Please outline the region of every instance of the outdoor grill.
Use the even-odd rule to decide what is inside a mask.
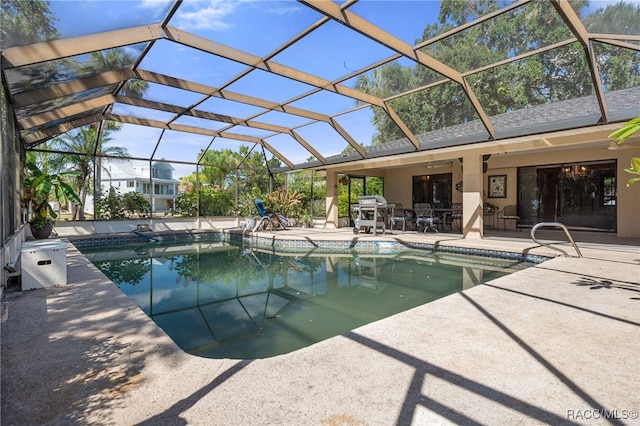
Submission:
[[[385,220],[387,214],[388,204],[385,198],[379,195],[373,196],[360,196],[355,215],[353,233],[358,234],[362,228],[367,234],[373,228],[373,235],[376,235],[377,228],[381,228],[383,235],[386,231]]]

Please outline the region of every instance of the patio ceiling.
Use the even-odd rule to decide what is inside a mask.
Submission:
[[[91,1],[95,33],[74,34],[68,15],[57,15],[59,39],[27,45],[19,40],[5,40],[2,52],[2,70],[25,148],[46,148],[50,139],[78,127],[114,121],[127,127],[130,140],[118,143],[131,151],[131,158],[199,163],[204,150],[244,146],[254,149],[262,147],[282,162],[284,170],[366,161],[384,156],[441,150],[455,146],[491,142],[540,133],[619,122],[640,114],[640,87],[617,86],[600,75],[611,55],[597,55],[600,45],[634,55],[630,72],[640,73],[640,35],[637,28],[619,28],[619,34],[589,32],[580,13],[568,1],[548,1],[558,27],[548,29],[563,35],[549,45],[525,41],[522,48],[471,69],[458,69],[438,57],[438,47],[494,19],[515,20],[533,6],[531,1],[504,2],[504,7],[418,43],[424,27],[437,21],[437,15],[425,16],[430,2],[398,2],[301,0],[297,3],[255,2],[244,8],[238,2],[219,32],[202,30],[196,15],[209,20],[203,2],[154,2],[155,8],[139,8],[129,14],[110,13],[124,2]],[[512,63],[577,47],[584,59],[584,73],[590,74],[591,93],[493,114],[487,103],[500,92],[483,90],[481,77]],[[413,95],[448,86],[474,116],[473,120],[436,125],[425,132],[415,126],[401,105]],[[382,97],[356,89],[356,81],[393,65],[415,69],[431,77],[391,93],[388,89]],[[375,111],[382,111],[401,136],[372,146],[372,134],[361,130],[371,125]],[[92,53],[106,59],[117,48],[121,58],[101,67],[92,63]],[[127,86],[138,79],[149,84],[141,96],[130,95]],[[416,29],[414,33],[398,32],[398,21]],[[275,16],[275,5],[289,7]],[[241,25],[255,22],[258,15],[260,27]]]

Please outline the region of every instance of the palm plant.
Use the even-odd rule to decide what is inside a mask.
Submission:
[[[79,172],[75,177],[74,185],[79,195],[81,202],[84,206],[93,176],[93,155],[96,154],[96,160],[98,163],[96,167],[96,174],[101,173],[100,156],[106,156],[124,158],[129,155],[127,149],[122,147],[105,147],[104,145],[112,139],[108,136],[110,131],[119,130],[119,126],[114,123],[107,125],[100,138],[97,138],[97,129],[91,126],[87,127],[82,127],[74,131],[68,132],[58,137],[53,140],[53,146],[60,151],[68,152],[70,154],[61,154],[56,161],[59,167],[70,164]],[[80,208],[75,208],[73,214],[73,219],[84,220],[84,209]]]
[[[52,226],[57,218],[57,215],[50,203],[50,199],[52,195],[61,203],[69,201],[75,204],[80,204],[80,199],[71,186],[64,180],[69,177],[76,176],[80,173],[76,171],[69,171],[51,174],[45,173],[33,162],[27,162],[26,166],[28,170],[28,174],[23,183],[24,189],[23,197],[26,207],[30,208],[32,212],[29,222],[32,228],[32,233],[37,237],[36,231],[46,229],[47,225]],[[47,230],[45,238],[49,236],[51,229]]]
[[[623,127],[613,132],[609,136],[609,138],[613,138],[618,145],[625,143],[627,139],[640,130],[640,117],[632,119],[623,125]],[[624,170],[631,174],[640,175],[640,157],[632,157],[630,168]],[[628,179],[627,186],[633,185],[632,184],[640,181],[640,177]]]
[[[288,191],[284,189],[281,189],[264,195],[264,199],[266,208],[271,211],[276,212],[287,217],[292,215],[301,206],[305,195],[295,191]]]

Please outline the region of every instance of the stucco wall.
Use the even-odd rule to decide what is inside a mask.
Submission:
[[[640,155],[640,147],[628,145],[618,150],[609,150],[605,147],[586,149],[556,150],[524,154],[492,155],[488,162],[488,170],[483,176],[483,199],[501,208],[508,205],[517,204],[517,168],[525,166],[535,166],[604,160],[617,160],[617,235],[623,237],[640,237],[640,183],[627,187],[626,182],[632,176],[623,170],[629,166],[632,157]],[[388,169],[385,176],[385,196],[389,202],[401,203],[406,207],[412,206],[412,176],[445,173],[453,173],[452,179],[453,185],[463,179],[459,160],[452,160],[451,164],[442,166],[430,166],[426,165],[392,168]],[[507,198],[488,198],[487,180],[489,175],[507,175]],[[461,202],[462,193],[453,189],[453,202]]]
[[[55,230],[61,237],[100,234],[121,233],[130,232],[137,229],[137,225],[149,225],[149,228],[157,232],[166,231],[179,231],[196,229],[200,230],[219,229],[223,229],[236,227],[245,219],[237,217],[208,217],[204,218],[183,218],[141,219],[118,220],[86,221],[58,221],[55,226]]]

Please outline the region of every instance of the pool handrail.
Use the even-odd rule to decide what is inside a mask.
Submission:
[[[536,243],[550,248],[559,251],[565,255],[565,256],[569,257],[567,252],[557,247],[552,246],[551,243],[545,243],[540,241],[535,237],[535,233],[537,229],[544,227],[550,227],[561,228],[564,232],[570,242],[580,258],[584,257],[583,256],[577,245],[574,241],[568,229],[564,224],[557,222],[540,222],[533,227],[531,231],[531,239]]]

